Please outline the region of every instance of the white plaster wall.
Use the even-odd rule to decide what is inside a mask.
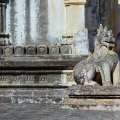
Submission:
[[[71,35],[75,36],[74,37],[73,41],[74,49],[74,54],[79,55],[88,55],[89,53],[89,47],[88,32],[86,28],[85,27],[85,6],[83,5],[69,5],[71,6],[67,6],[66,9],[67,23],[66,21],[67,25],[66,30],[66,34]]]
[[[15,11],[16,9],[15,13],[16,11],[15,18],[15,38],[17,39],[16,44],[19,45],[21,44],[22,46],[25,42],[25,0],[21,0],[21,1],[16,0],[15,2],[16,6],[15,4]]]
[[[85,27],[85,10],[84,5],[73,5],[66,7],[65,8],[64,0],[46,0],[46,2],[48,2],[48,4],[43,4],[44,1],[45,3],[45,0],[10,0],[10,2],[7,8],[7,32],[11,33],[11,41],[12,41],[14,45],[19,45],[34,44],[36,45],[41,44],[41,41],[44,42],[47,36],[48,41],[51,43],[56,43],[60,42],[59,40],[63,34],[65,34],[72,35],[81,31],[84,32]],[[88,39],[82,34],[83,33],[79,34],[80,39],[77,39],[77,42],[82,40],[82,39],[86,39],[84,40]],[[79,47],[84,48],[84,46],[77,46],[79,49]],[[78,44],[76,43],[75,43],[76,45]],[[28,4],[29,1],[29,6]],[[47,22],[48,20],[48,24]],[[85,34],[86,35],[86,31]]]
[[[67,16],[66,14],[67,18],[67,28],[66,29],[67,33],[73,35],[75,33],[76,33],[81,30],[85,28],[85,9],[84,5],[69,5],[71,6],[67,6],[66,8],[66,12]]]
[[[10,4],[7,6],[7,18],[6,16],[7,20],[6,31],[10,33],[13,32],[14,32],[14,36],[10,35],[12,36],[11,37],[12,40],[13,38],[14,37],[14,39],[17,39],[14,41],[16,45],[23,45],[25,41],[25,18],[24,20],[25,16],[25,0],[21,0],[21,2],[20,2],[17,0],[15,0],[14,3],[15,7],[14,5],[13,8],[12,9],[10,5],[11,3],[11,2],[10,0]],[[12,18],[11,13],[11,9],[13,10],[14,7],[15,11],[13,12],[15,13],[14,16],[14,18]],[[11,22],[13,19],[14,23],[12,23],[13,26],[14,24],[14,30],[13,27],[11,28]],[[19,12],[20,11],[22,12]]]
[[[46,37],[45,36],[47,33],[47,15],[47,5],[44,0],[10,0],[10,2],[7,7],[7,22],[6,20],[7,32],[9,32],[11,35],[11,41],[12,41],[14,45],[39,44],[40,44],[42,40],[43,42],[46,41]],[[46,4],[42,4],[41,6],[41,2],[43,2]]]
[[[30,30],[31,34],[31,37],[34,42],[38,40],[40,36],[39,32],[40,34],[40,28],[38,23],[39,21],[38,17],[40,16],[40,9],[39,8],[40,4],[40,0],[31,0],[30,8],[31,10],[30,12],[31,16],[31,20],[30,18],[31,24],[31,32]]]
[[[55,42],[54,43],[58,42],[58,40],[63,34],[64,32],[65,34],[66,26],[66,16],[65,9],[64,0],[48,0],[48,38],[51,43]]]

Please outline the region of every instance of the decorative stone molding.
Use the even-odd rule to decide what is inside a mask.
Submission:
[[[22,46],[17,46],[14,48],[14,52],[15,56],[23,56],[25,53],[25,48]]]
[[[65,4],[68,5],[72,5],[70,4],[75,5],[85,5],[86,4],[86,0],[65,0]]]
[[[13,46],[8,46],[4,47],[3,51],[3,55],[8,57],[9,56],[13,55]]]
[[[60,49],[60,53],[63,54],[72,54],[72,45],[62,44],[64,45],[61,45]]]
[[[56,55],[54,56],[59,55],[57,56],[61,55],[65,56],[64,55],[81,56],[79,53],[79,55],[74,52],[75,50],[75,49],[72,44],[62,44],[60,45],[45,45],[33,46],[35,45],[31,46],[33,45],[27,46],[8,46],[10,45],[6,46],[1,46],[0,49],[0,56],[5,57],[9,57],[10,55],[14,57],[20,56],[18,57],[23,57],[28,56],[26,57],[33,56],[43,56],[47,55],[51,56]]]
[[[48,49],[46,45],[39,45],[41,46],[37,46],[37,54],[40,55],[44,55],[48,53]]]
[[[49,47],[49,54],[52,54],[56,55],[60,53],[59,50],[60,52],[59,48],[60,50],[59,46],[55,45],[53,45]]]
[[[35,55],[36,53],[36,47],[34,46],[27,46],[26,49],[26,55]]]

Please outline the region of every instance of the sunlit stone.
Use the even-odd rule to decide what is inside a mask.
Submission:
[[[88,55],[90,53],[89,50],[89,44],[88,37],[88,33],[87,29],[81,29],[80,31],[75,34],[74,41],[74,54],[79,55]]]
[[[33,44],[37,45],[42,43],[40,42],[46,42],[47,36],[48,17],[47,4],[47,0],[21,0],[20,2],[17,0],[10,0],[8,5],[7,6],[7,19],[6,24],[7,28],[7,32],[10,33],[12,43],[15,45],[29,45]]]
[[[118,0],[118,4],[120,4],[120,0]]]
[[[48,0],[48,40],[52,43],[56,43],[58,42],[60,37],[62,36],[65,31],[66,25],[66,21],[65,14],[66,16],[65,9],[64,0]]]

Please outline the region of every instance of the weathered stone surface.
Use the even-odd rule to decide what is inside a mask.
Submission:
[[[120,104],[120,99],[75,99],[69,98],[71,99],[66,99],[64,102],[64,104],[70,106],[68,107],[81,109],[84,110],[82,109],[87,110],[112,110],[116,109],[119,110]]]
[[[75,34],[73,40],[74,38],[74,45],[73,46],[74,50],[74,54],[79,55],[89,55],[90,51],[89,50],[89,45],[88,34],[88,30],[86,28],[82,28],[84,29],[81,29]]]
[[[85,85],[89,84],[96,85],[97,83],[104,86],[117,85],[119,84],[120,76],[119,71],[120,67],[119,62],[119,58],[115,50],[115,46],[116,42],[113,34],[111,30],[108,30],[108,28],[101,25],[100,26],[98,30],[97,29],[97,34],[95,38],[95,45],[94,52],[90,55],[89,55],[87,59],[83,61],[81,61],[75,66],[74,71],[74,77],[77,84]],[[117,73],[116,76],[114,75],[115,71]]]
[[[74,98],[69,96],[70,90],[69,88],[60,86],[53,86],[33,87],[28,87],[20,88],[19,86],[15,87],[11,86],[12,87],[0,87],[0,103],[15,103],[19,104],[23,103],[42,104],[47,104],[58,105],[60,104],[64,109],[65,107],[65,106],[70,109],[71,108],[76,108],[84,110],[119,110],[120,106],[120,94],[114,93],[115,96],[116,94],[116,98],[109,98],[108,96],[114,95],[111,93],[110,95],[110,92],[111,90],[108,88],[103,88],[103,92],[104,91],[106,91],[106,93],[101,95],[101,91],[98,91],[102,89],[102,88],[95,88],[97,91],[97,93],[91,95],[92,96],[93,95],[93,97],[88,98],[85,96],[89,95],[85,93],[87,93],[85,90],[91,91],[92,87],[91,89],[83,88],[85,89],[80,89],[79,95],[83,95],[84,97],[81,98],[75,97]],[[117,90],[118,93],[120,89],[120,88],[112,88],[112,90]],[[97,95],[102,96],[104,97],[102,98],[96,98]],[[109,93],[106,89],[108,90],[108,89],[110,90]],[[72,89],[74,90],[73,87]],[[84,92],[84,96],[83,94]]]
[[[53,56],[47,55],[45,56],[34,56],[33,58],[33,56],[15,57],[14,56],[6,57],[5,56],[5,61],[3,60],[0,61],[0,67],[13,67],[11,68],[20,67],[24,67],[22,66],[27,67],[52,67],[52,69],[55,67],[57,67],[57,70],[59,66],[59,69],[67,67],[66,68],[66,69],[68,68],[72,68],[77,63],[81,60],[85,59],[87,57],[85,56],[72,56],[66,55],[68,56],[62,55],[64,56],[57,56],[59,55]],[[4,60],[4,57],[2,57],[3,58]]]
[[[1,108],[0,113],[1,114],[0,117],[1,120],[10,120],[8,119],[17,120],[50,120],[119,120],[120,116],[120,111],[115,111],[111,109],[110,111],[105,111],[97,110],[99,111],[93,110],[88,110],[70,109],[66,107],[61,107],[61,105],[51,105],[39,104],[41,105],[35,104],[22,104],[18,105],[14,104],[0,104]]]
[[[46,55],[48,53],[48,49],[46,45],[39,45],[41,46],[37,46],[37,54],[40,55]]]
[[[120,88],[118,87],[109,86],[111,87],[94,86],[96,87],[90,86],[74,86],[69,88],[68,87],[69,98],[67,98],[64,100],[64,104],[73,107],[71,108],[90,109],[94,109],[98,110],[102,109],[100,110],[112,109],[112,108],[120,106]]]
[[[4,86],[9,85],[7,86],[12,85],[17,85],[21,86],[28,85],[34,86],[49,85],[53,85],[51,86],[58,85],[69,85],[67,86],[74,84],[73,71],[71,70],[66,71],[64,70],[65,71],[59,70],[39,70],[38,72],[38,69],[33,71],[33,70],[31,71],[30,69],[30,71],[26,69],[26,71],[24,70],[1,70],[0,73],[1,74],[0,77],[0,85],[6,85]]]
[[[61,45],[60,48],[60,53],[63,54],[72,54],[72,45],[70,45],[64,44],[66,45]]]
[[[26,49],[26,54],[29,55],[36,55],[36,47],[34,46],[27,46]]]
[[[24,45],[37,45],[43,43],[48,43],[47,39],[48,25],[48,1],[46,0],[36,0],[38,1],[30,0],[23,0],[20,2],[17,0],[9,0],[9,2],[6,9],[7,12],[6,13],[7,17],[6,26],[7,33],[8,31],[11,35],[11,38],[10,38],[14,46],[15,45],[19,45],[17,46]]]
[[[15,56],[23,56],[25,53],[25,48],[21,46],[16,46],[14,49]]]
[[[0,89],[0,103],[15,103],[13,104],[18,103],[16,104],[25,103],[34,103],[43,104],[47,103],[54,104],[62,104],[65,97],[67,97],[67,93],[66,89],[61,87],[62,88],[58,87],[60,88],[38,88],[30,89],[26,88],[22,89],[23,88],[19,89]]]
[[[106,86],[108,87],[103,86],[105,87],[101,86],[89,86],[91,85],[87,86],[81,86],[83,85],[79,86],[74,86],[69,88],[70,92],[69,94],[72,96],[73,95],[74,97],[74,95],[78,96],[76,95],[80,96],[84,96],[83,97],[88,95],[89,96],[93,96],[93,98],[98,95],[99,96],[100,95],[104,97],[106,96],[107,98],[107,94],[109,96],[120,96],[120,87]]]
[[[9,56],[13,55],[13,47],[11,46],[6,46],[8,47],[4,47],[3,52],[4,56]]]
[[[59,55],[60,51],[60,50],[59,46],[55,45],[53,45],[49,47],[49,54],[54,55]]]

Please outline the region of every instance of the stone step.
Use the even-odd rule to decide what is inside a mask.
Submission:
[[[108,86],[72,86],[74,87],[69,87],[69,95],[68,95],[69,97],[65,99],[64,104],[65,105],[66,105],[73,108],[80,108],[84,109],[82,108],[89,109],[105,109],[105,110],[109,108],[117,107],[117,108],[119,107],[120,109],[120,87]]]
[[[28,87],[22,88],[15,86],[17,87],[6,87],[0,88],[0,103],[6,103],[19,104],[24,103],[41,104],[63,104],[64,99],[66,98],[68,94],[67,93],[67,88],[65,87],[59,86],[49,87],[51,86],[47,87],[48,86],[40,87]]]
[[[120,96],[120,86],[98,86],[100,85],[94,86],[89,86],[91,85],[87,86],[81,86],[83,85],[79,86],[78,85],[76,86],[71,86],[69,89],[69,94],[72,98],[73,95],[73,97],[77,96],[75,97],[86,96],[90,96],[94,98],[94,96],[102,96],[100,97],[105,96],[107,96],[105,97],[110,96]]]
[[[17,86],[0,86],[0,103],[5,103],[20,104],[24,103],[39,104],[48,104],[59,105],[71,108],[85,109],[89,110],[90,109],[101,109],[105,110],[110,108],[110,109],[114,108],[116,109],[120,108],[120,87],[115,87],[111,86],[107,87],[99,86],[74,86],[70,87],[66,86],[27,86],[19,86],[15,85]]]

